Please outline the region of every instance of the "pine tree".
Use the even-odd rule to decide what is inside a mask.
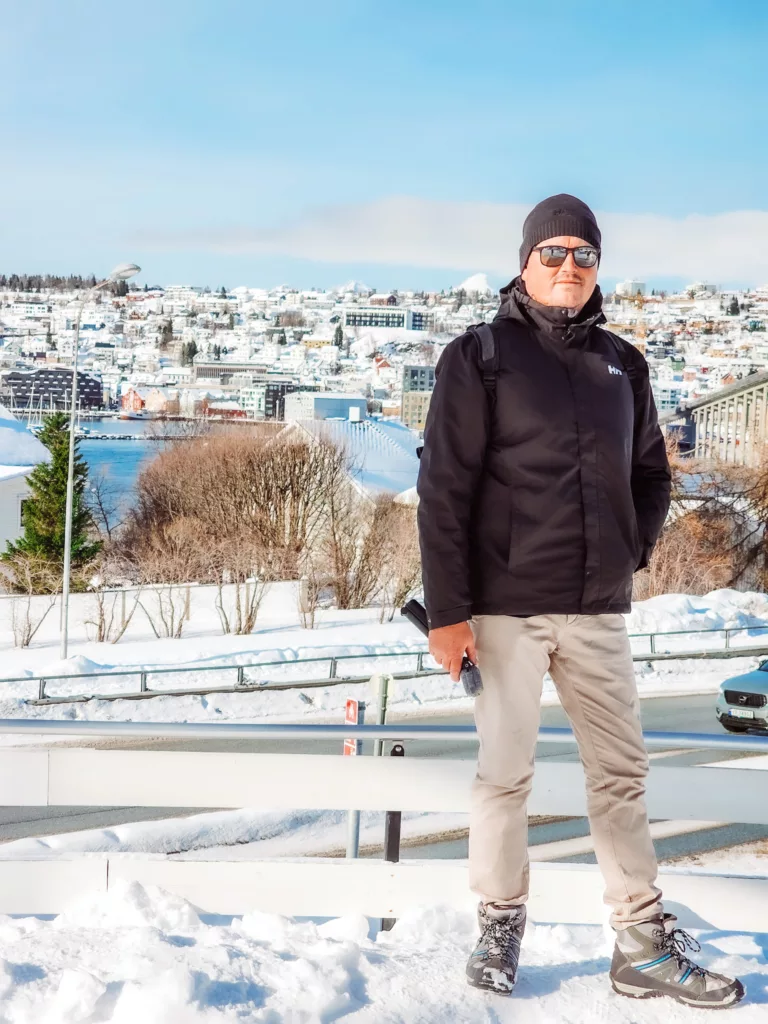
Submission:
[[[8,561],[20,557],[28,556],[59,566],[63,564],[65,545],[65,519],[69,448],[69,418],[65,412],[56,412],[46,418],[38,437],[51,453],[51,462],[37,464],[27,478],[32,494],[24,503],[24,533],[18,541],[8,543],[1,559]],[[84,497],[88,473],[87,463],[78,453],[78,443],[75,439],[71,559],[74,590],[78,571],[93,559],[102,545],[89,539],[89,529],[92,525],[92,518]]]
[[[227,298],[227,293],[226,289],[223,285],[220,290],[220,294],[221,298]]]
[[[729,315],[738,316],[740,311],[739,304],[737,297],[734,295],[731,300],[728,310]]]
[[[344,333],[340,323],[336,327],[334,333],[333,341],[335,346],[340,349],[342,348],[344,341]]]

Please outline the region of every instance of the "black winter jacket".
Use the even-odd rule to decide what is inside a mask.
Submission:
[[[426,607],[432,629],[464,621],[474,614],[593,614],[629,611],[633,571],[645,566],[667,515],[670,496],[670,471],[643,356],[629,343],[620,338],[621,360],[611,336],[603,328],[602,297],[598,288],[577,317],[533,302],[518,278],[502,291],[502,304],[492,324],[499,355],[495,402],[490,401],[482,381],[477,340],[471,332],[454,339],[445,349],[437,366],[435,387],[428,414],[418,481],[418,516]],[[636,395],[621,362],[634,370]]]

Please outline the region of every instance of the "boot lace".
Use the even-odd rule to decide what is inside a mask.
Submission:
[[[682,929],[677,928],[667,931],[660,927],[653,935],[656,939],[655,948],[662,952],[669,952],[675,959],[679,968],[689,969],[692,973],[701,977],[707,976],[708,972],[691,960],[685,955],[687,950],[696,953],[701,951],[701,944]]]
[[[514,918],[506,920],[488,919],[484,931],[484,938],[490,956],[498,956],[505,962],[516,968],[518,961],[518,952],[516,946],[516,930],[517,920]]]

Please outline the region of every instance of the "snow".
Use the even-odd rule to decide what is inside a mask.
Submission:
[[[477,934],[472,906],[463,911],[437,907],[416,908],[398,921],[392,931],[373,933],[366,918],[354,916],[326,921],[299,921],[254,911],[233,919],[202,916],[191,904],[156,887],[117,882],[108,892],[82,898],[54,920],[0,917],[0,991],[3,1019],[10,1024],[136,1024],[235,1024],[327,1024],[340,1020],[354,1024],[499,1024],[523,1021],[533,1024],[580,1024],[584,1020],[614,1024],[682,1024],[699,1020],[700,1013],[665,1000],[640,1003],[614,995],[608,981],[613,935],[600,927],[529,924],[522,952],[518,984],[511,998],[495,997],[467,987],[463,967]],[[768,1000],[768,935],[697,932],[707,967],[746,979],[748,995],[738,1014],[743,1024],[763,1022]]]
[[[452,289],[455,292],[463,289],[466,293],[471,295],[475,293],[485,295],[493,294],[495,290],[490,287],[486,274],[482,273],[477,273],[467,278],[459,285]]]
[[[344,852],[347,838],[347,811],[308,811],[270,812],[246,808],[195,814],[185,817],[112,825],[107,828],[25,838],[0,844],[0,860],[37,859],[76,854],[143,854],[162,855],[174,859],[256,860],[277,857],[333,856]],[[468,827],[468,815],[463,813],[431,812],[403,812],[401,836],[403,843],[465,835]],[[360,847],[380,850],[384,831],[384,813],[361,812]]]
[[[38,677],[88,675],[88,679],[50,680],[47,691],[52,695],[119,692],[138,689],[138,671],[148,671],[150,689],[179,689],[234,685],[236,670],[231,667],[212,672],[199,671],[206,667],[243,665],[247,681],[275,682],[325,677],[329,667],[327,660],[309,667],[297,663],[302,659],[356,654],[365,656],[338,669],[366,677],[382,671],[404,673],[415,667],[414,653],[426,649],[423,637],[397,614],[392,622],[380,622],[380,609],[319,610],[315,629],[303,629],[298,618],[296,584],[281,582],[268,591],[252,635],[222,635],[214,605],[216,588],[190,588],[190,616],[181,639],[155,639],[145,612],[139,607],[124,637],[116,644],[90,642],[87,620],[94,617],[94,596],[71,595],[70,658],[59,662],[58,607],[51,611],[29,649],[12,647],[11,598],[0,599],[0,647],[3,677],[21,682],[0,682],[0,717],[33,717],[160,721],[266,721],[306,719],[338,722],[348,696],[376,698],[361,685],[347,684],[301,690],[161,697],[138,701],[94,701],[66,706],[35,707],[24,702],[37,696]],[[731,637],[732,646],[756,644],[768,629],[768,595],[721,589],[705,596],[667,595],[636,604],[627,619],[630,633],[720,628],[755,629]],[[758,658],[749,657],[707,660],[639,661],[634,665],[639,694],[715,693],[723,680],[757,667]],[[461,686],[443,675],[395,680],[390,691],[390,712],[393,718],[413,713],[470,711],[471,705]],[[722,634],[657,638],[657,651],[723,646]],[[557,703],[553,682],[545,678],[544,703]],[[151,676],[152,669],[165,667],[184,670],[169,676]],[[103,673],[129,669],[134,675],[109,679]],[[638,639],[632,643],[638,652],[648,650],[648,640]],[[151,612],[154,596],[145,593],[141,601]],[[399,656],[382,660],[375,657],[383,652]],[[258,663],[279,662],[276,666],[260,669]],[[125,595],[129,609],[133,596]]]
[[[23,467],[29,472],[36,464],[50,460],[50,454],[43,444],[26,428],[25,424],[18,420],[4,406],[0,405],[0,467]]]

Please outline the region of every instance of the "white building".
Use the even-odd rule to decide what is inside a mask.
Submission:
[[[367,401],[365,396],[338,392],[299,392],[285,395],[285,420],[307,420],[346,419],[357,422],[367,417]]]
[[[50,454],[43,444],[19,421],[4,407],[0,405],[0,551],[4,551],[7,543],[18,539],[22,532],[23,501],[31,494],[26,477],[38,463],[50,460]]]
[[[645,297],[647,287],[645,282],[629,279],[622,282],[617,283],[615,290],[616,296],[633,297],[639,294]]]

